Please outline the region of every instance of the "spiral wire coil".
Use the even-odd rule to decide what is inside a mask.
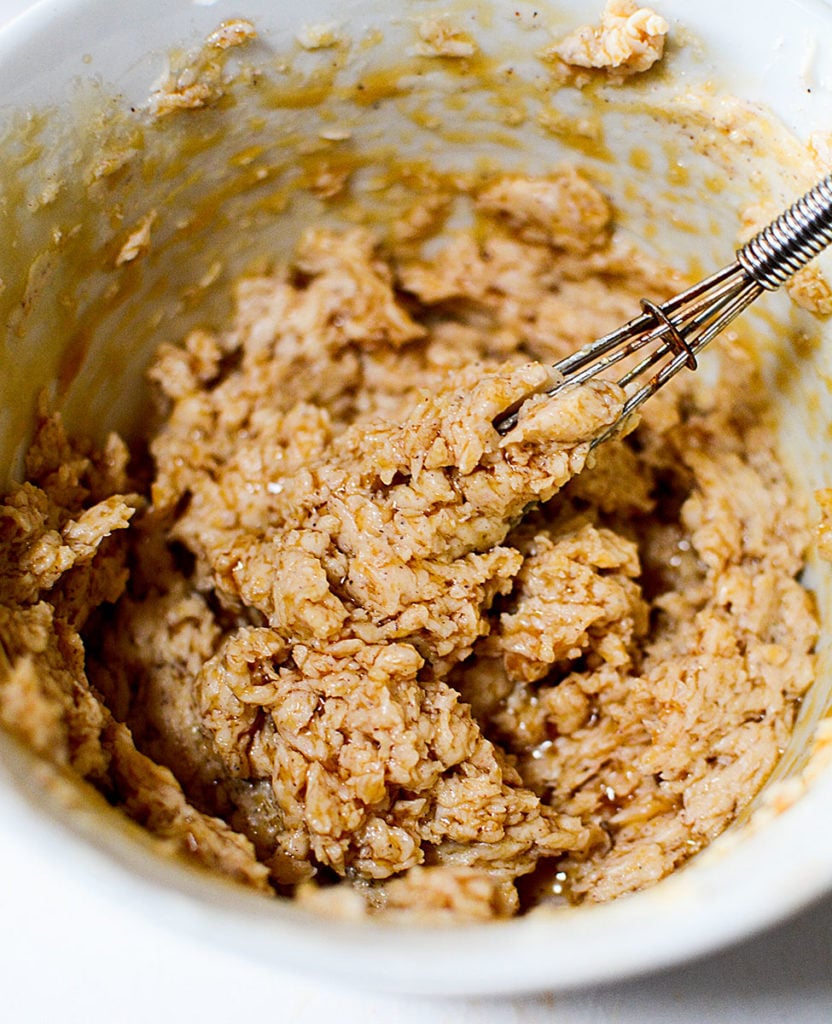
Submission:
[[[775,290],[832,242],[832,175],[831,173],[760,232],[737,252],[737,260],[766,290]]]
[[[553,397],[565,388],[582,384],[625,360],[638,359],[616,380],[627,396],[619,419],[591,442],[593,447],[617,433],[635,410],[685,366],[695,370],[699,352],[765,291],[774,291],[832,243],[832,178],[829,174],[737,251],[735,262],[660,305],[642,299],[642,315],[553,365],[561,379],[545,393]],[[497,430],[504,435],[517,425],[520,408],[513,408],[494,422]]]

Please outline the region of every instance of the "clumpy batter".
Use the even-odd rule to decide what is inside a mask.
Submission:
[[[547,59],[560,62],[575,75],[576,69],[595,69],[603,71],[611,81],[619,82],[628,77],[648,70],[662,58],[668,29],[668,23],[652,9],[640,7],[635,0],[607,0],[598,26],[583,25],[558,42],[544,55]]]
[[[762,786],[787,741],[800,698],[812,681],[816,623],[810,598],[797,581],[808,539],[805,512],[778,464],[751,361],[730,337],[721,343],[724,382],[712,388],[689,373],[652,400],[635,432],[588,455],[588,440],[620,412],[622,396],[614,384],[591,384],[553,401],[533,396],[505,438],[492,425],[502,412],[552,380],[546,365],[633,315],[637,296],[672,292],[680,283],[615,236],[607,199],[566,166],[545,179],[498,177],[476,190],[477,231],[455,235],[428,263],[380,245],[368,231],[309,230],[290,264],[238,283],[232,323],[161,348],[149,373],[159,397],[158,429],[134,458],[115,436],[98,452],[65,438],[59,418],[43,412],[27,462],[28,478],[0,507],[0,718],[42,754],[88,780],[171,850],[253,887],[327,910],[474,919],[508,916],[544,901],[604,901],[657,882],[721,832]]]

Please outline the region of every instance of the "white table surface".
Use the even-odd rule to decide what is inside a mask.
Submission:
[[[826,898],[774,930],[706,960],[649,977],[587,991],[517,999],[418,999],[334,989],[280,969],[248,962],[207,936],[203,942],[152,922],[138,909],[115,904],[23,838],[0,831],[0,1021],[30,1024],[55,1021],[64,1024],[137,1024],[151,1021],[206,1024],[250,1020],[311,1024],[338,1019],[338,1024],[409,1024],[414,1021],[440,1024],[711,1024],[832,1024],[832,897]],[[32,0],[0,0],[0,25],[32,4]]]

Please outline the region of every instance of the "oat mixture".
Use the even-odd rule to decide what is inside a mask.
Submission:
[[[797,581],[808,537],[804,509],[788,486],[760,417],[760,391],[741,345],[721,344],[726,384],[709,390],[698,375],[684,375],[649,404],[637,430],[588,456],[588,439],[618,416],[622,396],[614,384],[590,384],[553,401],[532,397],[514,430],[502,439],[492,423],[507,408],[551,381],[546,365],[631,316],[637,297],[680,284],[614,235],[608,201],[574,169],[565,166],[545,179],[498,177],[475,192],[478,232],[457,234],[429,263],[385,249],[365,229],[308,231],[289,266],[238,283],[233,323],[162,347],[149,373],[159,394],[159,424],[146,453],[133,453],[115,436],[99,452],[66,438],[58,417],[43,411],[27,464],[28,479],[0,505],[0,719],[44,756],[90,782],[156,837],[163,848],[265,892],[290,896],[329,912],[485,919],[511,915],[544,901],[605,901],[658,881],[724,830],[764,782],[789,736],[800,697],[812,681],[816,623],[810,598]]]
[[[640,7],[635,0],[607,0],[598,25],[583,25],[550,48],[546,57],[560,61],[570,69],[595,69],[603,71],[611,81],[619,81],[648,70],[662,58],[669,27],[665,19],[650,8]]]

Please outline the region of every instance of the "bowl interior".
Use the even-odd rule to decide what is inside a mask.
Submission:
[[[240,11],[222,1],[209,6],[66,1],[37,7],[0,34],[0,94],[8,98],[0,177],[2,231],[0,314],[8,325],[0,386],[0,468],[6,481],[18,475],[38,395],[45,387],[73,431],[100,437],[113,428],[133,437],[141,431],[146,400],[142,372],[159,342],[180,339],[192,326],[218,324],[228,310],[231,281],[288,253],[308,222],[367,223],[382,231],[392,212],[423,194],[426,172],[479,174],[496,167],[541,173],[562,160],[576,162],[613,198],[621,227],[655,255],[694,275],[708,272],[731,260],[744,208],[758,204],[774,213],[818,177],[824,140],[816,139],[817,162],[807,159],[804,141],[823,128],[832,95],[832,55],[811,43],[832,29],[832,8],[818,0],[745,1],[732,8],[745,27],[741,49],[716,0],[661,2],[675,39],[662,69],[619,89],[555,90],[537,52],[555,35],[598,17],[597,3],[440,5],[478,40],[481,54],[465,65],[413,56],[416,26],[437,4],[384,5],[366,0],[308,0],[302,11],[251,0]],[[610,906],[545,914],[503,925],[451,933],[323,923],[288,906],[272,905],[182,867],[149,859],[132,827],[40,766],[6,736],[0,736],[1,804],[29,830],[73,850],[74,862],[109,883],[119,899],[129,889],[161,913],[200,930],[221,928],[224,942],[308,968],[326,955],[327,970],[375,985],[435,991],[502,991],[601,980],[664,963],[723,942],[783,913],[832,883],[832,867],[816,851],[831,848],[832,778],[822,769],[795,806],[761,828],[734,828],[683,872],[647,892]],[[832,416],[830,327],[777,295],[751,316],[764,372],[773,392],[783,453],[800,488],[808,494],[832,479],[828,439]],[[256,24],[259,40],[223,55],[223,96],[212,106],[151,121],[142,113],[150,86],[194,51],[221,19],[242,13]],[[820,674],[773,781],[805,771],[813,755],[812,738],[832,699],[828,625],[819,644]],[[825,624],[832,623],[830,573],[813,561],[808,574]],[[314,186],[322,174],[347,170],[353,182],[346,198],[328,202]],[[331,24],[335,45],[305,50],[295,36],[308,24]],[[153,245],[140,259],[118,262],[126,239],[148,223]],[[783,857],[796,867],[784,882]]]

